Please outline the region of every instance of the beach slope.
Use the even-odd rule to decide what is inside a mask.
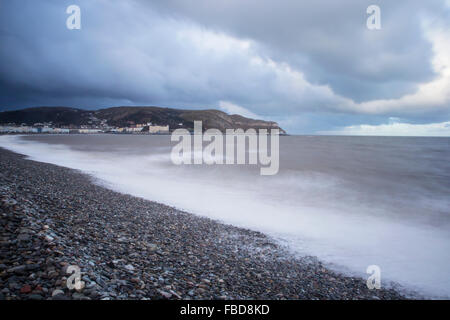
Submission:
[[[89,176],[70,169],[28,160],[22,156],[0,148],[0,299],[403,299],[402,295],[393,290],[368,290],[365,279],[347,277],[330,271],[313,257],[295,258],[263,234],[227,225],[191,214],[157,203],[111,191],[93,183]],[[78,292],[67,288],[67,281],[73,281],[66,269],[72,265],[79,266],[85,287]]]

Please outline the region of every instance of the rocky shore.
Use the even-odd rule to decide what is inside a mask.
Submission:
[[[57,299],[234,299],[404,299],[396,290],[367,290],[365,279],[342,276],[327,269],[313,257],[295,258],[263,234],[223,224],[150,201],[114,192],[92,183],[89,177],[74,170],[27,160],[22,156],[0,148],[0,299],[34,299],[38,300]],[[73,283],[67,268],[73,265],[80,267],[83,289],[68,289],[67,282]]]

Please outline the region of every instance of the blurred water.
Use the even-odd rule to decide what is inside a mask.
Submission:
[[[383,285],[391,279],[430,296],[450,296],[450,138],[292,136],[280,137],[280,172],[274,176],[261,176],[258,165],[174,166],[170,160],[171,145],[169,136],[105,135],[44,135],[20,137],[0,136],[0,146],[28,155],[33,159],[82,170],[94,176],[98,182],[112,189],[168,204],[225,222],[261,231],[288,245],[293,252],[317,256],[338,270],[363,276],[368,265],[380,265]]]

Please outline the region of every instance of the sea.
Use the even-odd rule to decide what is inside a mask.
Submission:
[[[331,269],[351,276],[368,277],[367,268],[374,265],[379,267],[382,287],[395,287],[406,292],[415,291],[429,298],[450,298],[450,138],[405,137],[319,136],[281,136],[279,143],[279,174],[265,176],[260,174],[260,165],[175,165],[171,160],[171,151],[174,145],[169,136],[99,134],[95,135],[50,135],[0,136],[0,146],[24,155],[30,159],[76,169],[91,175],[93,182],[114,190],[173,206],[196,215],[208,217],[226,223],[262,232],[297,256],[315,256]]]

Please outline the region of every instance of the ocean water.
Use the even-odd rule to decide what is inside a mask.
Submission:
[[[278,175],[261,177],[258,165],[187,165],[175,166],[170,159],[171,144],[169,136],[107,135],[36,135],[32,136],[0,136],[0,146],[25,155],[34,160],[56,164],[90,173],[96,182],[114,190],[171,205],[205,217],[263,232],[285,245],[295,254],[316,256],[333,269],[349,274],[367,277],[366,270],[369,265],[378,265],[381,270],[381,286],[389,286],[390,281],[395,281],[407,289],[413,289],[429,297],[450,297],[450,138],[292,136],[280,137],[280,169]]]

